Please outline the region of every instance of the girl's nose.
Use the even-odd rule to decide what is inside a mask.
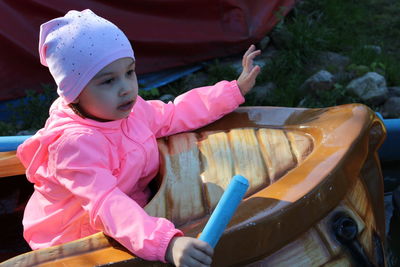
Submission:
[[[124,96],[128,94],[133,90],[133,86],[130,82],[124,81],[122,82],[121,82],[119,94],[120,96]]]

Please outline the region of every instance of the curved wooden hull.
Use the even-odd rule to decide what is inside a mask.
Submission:
[[[193,133],[184,133],[159,140],[159,146],[162,157],[157,193],[145,208],[149,214],[169,218],[189,236],[198,236],[232,176],[240,173],[252,182],[246,197],[239,207],[215,249],[213,266],[320,266],[365,264],[384,265],[383,244],[384,232],[383,180],[376,152],[385,137],[385,130],[382,123],[371,110],[361,105],[346,105],[324,109],[302,109],[263,107],[241,108],[218,121]],[[1,266],[93,266],[105,264],[116,266],[158,266],[162,263],[148,262],[135,257],[110,238],[100,233],[70,243],[20,255],[2,263]]]

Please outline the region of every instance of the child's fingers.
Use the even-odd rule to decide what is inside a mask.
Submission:
[[[252,58],[253,59],[260,54],[261,54],[261,50],[257,50],[255,51],[254,51],[248,55],[248,58]]]
[[[208,255],[212,256],[214,252],[214,250],[208,243],[201,240],[196,240],[195,247]]]
[[[247,60],[248,62],[248,66],[251,66],[251,64],[253,61],[253,59],[261,53],[261,50],[256,50],[258,51],[255,51],[248,55]]]
[[[257,50],[252,52],[244,59],[243,69],[250,73],[251,70],[253,65],[253,61],[255,57],[259,55],[261,52],[261,50]]]
[[[246,64],[246,59],[250,53],[251,54],[255,49],[255,46],[252,44],[248,49],[243,56],[242,60],[242,64],[244,68]]]
[[[211,256],[207,255],[207,254],[200,250],[195,249],[195,250],[192,251],[190,256],[195,260],[201,263],[206,265],[210,265],[212,263],[212,259]]]
[[[248,76],[248,79],[255,79],[258,75],[261,69],[260,66],[256,65],[251,71]]]
[[[245,53],[243,57],[245,57],[249,55],[249,54],[255,50],[255,46],[252,44]]]

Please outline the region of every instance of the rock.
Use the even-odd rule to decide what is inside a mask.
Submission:
[[[279,24],[281,25],[277,25],[271,33],[270,36],[274,44],[278,49],[283,48],[288,48],[289,45],[287,44],[291,43],[294,38],[295,38],[292,33],[288,30],[284,24]]]
[[[352,65],[348,66],[347,70],[352,74],[353,78],[360,77],[370,72],[370,68],[369,67],[365,65],[361,65],[351,64]]]
[[[390,97],[392,98],[388,98],[386,102],[384,104],[382,110],[382,115],[386,118],[399,118],[400,116],[400,97]]]
[[[208,75],[203,71],[198,71],[200,72],[193,73],[185,77],[184,78],[183,86],[184,91],[187,91],[192,89],[195,88],[209,85],[208,82]]]
[[[271,39],[269,36],[265,36],[259,43],[260,49],[263,50],[267,48],[269,43],[270,43]]]
[[[270,82],[269,82],[264,85],[256,86],[248,93],[248,97],[253,99],[252,103],[254,104],[252,105],[259,105],[263,104],[264,101],[272,95],[274,89],[275,90],[276,89],[276,85],[274,83]]]
[[[266,49],[261,52],[263,53],[259,56],[267,61],[272,59],[278,55],[279,55],[279,50],[273,45],[269,45]]]
[[[325,52],[320,52],[314,61],[308,64],[306,68],[306,72],[310,74],[314,73],[322,69],[324,69],[330,72],[335,76],[335,80],[342,80],[343,78],[347,78],[346,74],[346,68],[348,64],[349,66],[350,61],[349,57],[336,53],[327,51]]]
[[[175,98],[175,96],[171,94],[165,94],[163,95],[158,99],[164,102],[165,103],[167,103],[174,100]]]
[[[323,63],[328,66],[330,65],[338,68],[344,70],[346,66],[350,63],[350,58],[334,52],[325,51],[327,52],[320,52],[318,58],[319,62]]]
[[[365,102],[369,104],[376,105],[382,104],[388,97],[388,89],[386,85],[386,81],[384,77],[376,72],[370,72],[359,78],[353,80],[347,85],[346,89],[353,93]]]
[[[398,96],[400,96],[400,86],[396,86],[398,87],[388,87],[389,97]]]
[[[308,90],[316,91],[319,90],[329,90],[333,88],[334,82],[334,76],[329,72],[325,70],[321,70],[306,80],[302,86],[300,87],[301,92],[305,92]]]
[[[371,50],[377,54],[381,54],[382,52],[382,48],[380,46],[374,45],[366,45],[365,44],[364,49]]]

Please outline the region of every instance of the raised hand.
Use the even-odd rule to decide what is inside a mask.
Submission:
[[[260,71],[260,66],[252,64],[255,57],[261,53],[261,51],[259,50],[255,50],[255,46],[251,45],[244,55],[242,61],[243,70],[238,79],[237,78],[237,83],[243,96],[245,96],[253,87],[255,83],[257,77]]]

